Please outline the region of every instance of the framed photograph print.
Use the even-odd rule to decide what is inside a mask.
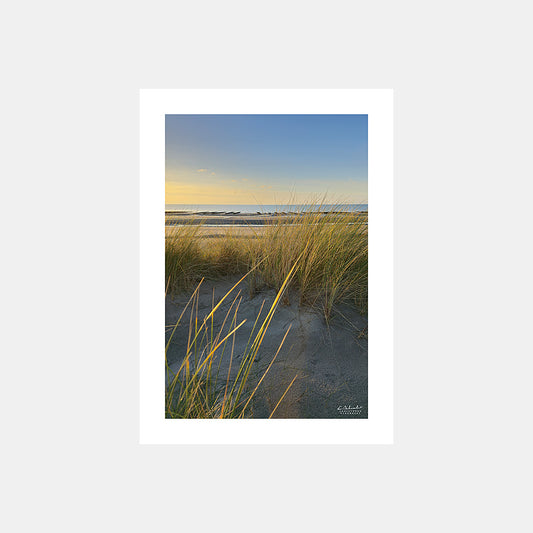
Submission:
[[[168,90],[146,89],[140,91],[140,309],[140,442],[148,444],[383,444],[393,443],[393,90],[367,90],[254,90],[228,89]]]

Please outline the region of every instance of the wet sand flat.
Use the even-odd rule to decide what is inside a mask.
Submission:
[[[192,224],[212,225],[257,226],[282,221],[290,221],[298,214],[289,212],[257,214],[237,213],[229,212],[231,213],[197,213],[191,214],[167,211],[165,216],[166,226]],[[368,216],[366,212],[361,212],[354,215]],[[323,213],[324,217],[330,213]]]
[[[196,224],[229,225],[242,225],[255,224],[253,225],[264,224],[282,218],[288,218],[288,215],[254,214],[173,214],[167,211],[165,218],[167,225]]]
[[[223,237],[221,236],[230,235],[234,237],[252,237],[261,234],[265,231],[266,226],[248,227],[250,226],[207,226],[203,225],[196,229],[196,236],[199,238],[206,238],[204,239]],[[166,235],[170,236],[174,230],[174,226],[166,226]]]

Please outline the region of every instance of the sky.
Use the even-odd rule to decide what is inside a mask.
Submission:
[[[166,191],[165,204],[275,204],[302,203],[325,196],[330,202],[367,203],[368,147],[368,115],[166,115],[165,127]]]

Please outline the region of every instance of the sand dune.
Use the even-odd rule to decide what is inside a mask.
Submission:
[[[269,364],[289,326],[291,328],[284,345],[266,377],[258,389],[253,405],[253,418],[267,418],[294,376],[298,376],[273,418],[368,418],[367,395],[367,344],[366,335],[367,319],[359,314],[352,306],[341,306],[328,325],[321,313],[307,306],[300,306],[298,296],[294,295],[277,309],[253,368],[252,382],[257,381]],[[235,348],[236,357],[243,352],[250,332],[263,301],[266,300],[265,308],[269,307],[275,297],[275,291],[268,290],[251,297],[243,290],[238,320],[247,320],[236,337]],[[206,316],[211,308],[213,294],[215,290],[215,302],[228,291],[236,280],[228,279],[214,282],[204,282],[201,288],[199,303],[199,316]],[[176,371],[186,351],[188,320],[184,320],[178,329],[167,355],[170,368]],[[167,325],[174,324],[190,296],[183,295],[173,299],[167,296],[166,307]],[[220,375],[226,376],[229,370],[229,351],[221,358]],[[224,316],[230,302],[221,307],[220,317]],[[238,356],[232,366],[232,374],[238,367]]]

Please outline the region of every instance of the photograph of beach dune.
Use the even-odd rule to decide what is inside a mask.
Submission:
[[[368,115],[165,115],[165,418],[368,418]]]

